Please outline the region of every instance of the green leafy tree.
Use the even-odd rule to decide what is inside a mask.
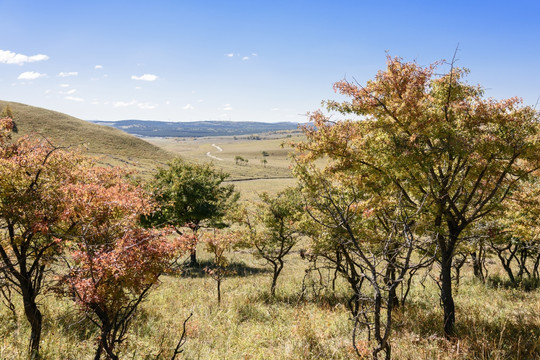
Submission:
[[[193,233],[196,245],[198,230],[204,226],[222,227],[226,225],[222,220],[229,210],[237,202],[239,195],[235,190],[233,185],[227,185],[223,182],[228,178],[228,174],[218,171],[210,164],[198,164],[186,162],[180,159],[175,159],[169,163],[168,167],[159,169],[151,183],[152,191],[160,208],[152,215],[143,220],[147,223],[159,226],[169,225],[174,227],[177,233],[182,234],[188,227]],[[197,264],[195,245],[191,252],[191,265]]]
[[[255,211],[250,211],[246,206],[241,210],[240,221],[245,227],[242,246],[256,250],[255,255],[265,260],[272,266],[273,274],[270,292],[274,297],[278,278],[284,266],[284,259],[302,235],[302,228],[304,215],[302,199],[298,189],[289,188],[273,196],[263,192],[260,196],[261,202],[255,206]]]
[[[455,314],[451,271],[455,254],[462,242],[467,242],[467,238],[462,236],[469,227],[500,208],[515,189],[517,184],[539,165],[540,153],[538,114],[532,107],[523,106],[520,99],[514,98],[498,101],[484,97],[483,88],[465,83],[466,70],[454,67],[453,61],[448,73],[439,76],[437,70],[441,63],[423,67],[415,63],[388,57],[386,70],[378,72],[374,79],[363,85],[342,80],[333,87],[340,94],[350,97],[350,101],[327,101],[327,111],[354,117],[341,121],[333,121],[321,110],[310,115],[315,127],[305,129],[306,141],[295,145],[299,151],[297,161],[301,164],[312,163],[323,157],[330,160],[325,170],[328,174],[355,174],[358,182],[371,187],[373,195],[386,186],[399,188],[404,201],[417,208],[421,199],[425,199],[421,214],[424,222],[428,224],[441,271],[440,275],[441,301],[444,312],[444,330],[447,335],[454,334]]]

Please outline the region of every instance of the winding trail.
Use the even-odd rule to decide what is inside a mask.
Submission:
[[[211,154],[210,150],[209,152],[206,153],[206,156],[219,161],[223,161],[223,159],[215,156]],[[224,151],[223,150],[221,147],[215,144],[212,144],[212,146],[218,150],[220,152]]]

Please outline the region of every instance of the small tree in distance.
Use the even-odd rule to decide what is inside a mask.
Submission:
[[[206,246],[206,250],[213,255],[213,266],[207,267],[204,270],[216,281],[217,287],[217,296],[218,304],[221,304],[221,285],[224,278],[226,276],[234,273],[234,271],[227,269],[229,262],[225,254],[230,251],[235,246],[238,241],[238,234],[233,232],[227,232],[215,229],[212,231],[208,231],[203,235],[202,239]]]

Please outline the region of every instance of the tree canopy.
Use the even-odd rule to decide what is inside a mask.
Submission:
[[[297,144],[297,173],[309,174],[317,159],[325,158],[330,161],[321,171],[322,175],[350,186],[360,186],[366,193],[366,199],[383,199],[396,190],[413,207],[425,198],[425,203],[422,207],[422,217],[429,228],[441,270],[441,298],[444,310],[444,326],[447,334],[452,334],[455,319],[450,270],[454,254],[462,239],[460,235],[472,224],[498,209],[521,181],[540,165],[539,115],[532,107],[523,105],[521,99],[513,98],[498,101],[484,96],[484,90],[479,86],[470,85],[464,80],[467,70],[454,67],[453,61],[447,74],[439,75],[437,71],[444,63],[440,62],[425,67],[388,56],[387,67],[364,85],[344,80],[333,85],[336,92],[349,97],[349,101],[326,101],[326,107],[330,115],[320,110],[310,115],[315,127],[305,127],[306,141]],[[332,115],[347,118],[334,121]]]

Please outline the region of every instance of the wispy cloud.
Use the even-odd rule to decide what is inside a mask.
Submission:
[[[11,64],[16,64],[21,65],[25,63],[35,62],[47,60],[50,58],[47,55],[41,54],[29,56],[12,52],[7,50],[0,50],[0,63]]]
[[[138,103],[137,106],[138,107],[141,109],[146,110],[150,110],[155,109],[157,105],[156,104],[145,102],[147,103]]]
[[[233,109],[230,104],[225,104],[222,110],[225,111],[232,111]]]
[[[157,106],[156,104],[148,102],[137,102],[136,100],[132,100],[128,102],[118,101],[113,103],[113,107],[117,108],[122,107],[136,106],[141,109],[146,110],[151,110],[156,108]]]
[[[120,101],[116,102],[113,103],[113,107],[117,108],[118,107],[125,107],[132,106],[136,104],[136,102],[137,101],[133,100],[129,102],[124,102]]]
[[[77,90],[76,89],[72,89],[67,91],[66,90],[65,94],[70,95],[74,94]]]
[[[225,56],[229,57],[233,57],[234,55],[234,53],[227,53],[229,54],[225,54]]]
[[[95,65],[95,69],[103,69],[103,66],[101,65]]]
[[[57,75],[60,77],[63,77],[78,76],[78,72],[61,72]]]
[[[152,74],[145,74],[141,76],[137,76],[133,75],[132,74],[131,79],[134,80],[150,81],[154,81],[158,78],[156,75]]]
[[[244,61],[249,60],[249,57],[247,56],[245,56],[241,59]]]
[[[84,100],[84,99],[77,97],[70,96],[66,96],[64,99],[72,101],[81,102],[85,101]]]
[[[18,79],[23,80],[34,80],[42,77],[46,77],[48,75],[37,72],[33,72],[32,71],[28,72],[25,72],[21,73],[18,77]]]
[[[66,88],[70,86],[69,84],[60,84],[59,86],[63,88]]]
[[[190,104],[187,104],[183,107],[182,108],[182,109],[187,110],[192,110],[196,109]]]

